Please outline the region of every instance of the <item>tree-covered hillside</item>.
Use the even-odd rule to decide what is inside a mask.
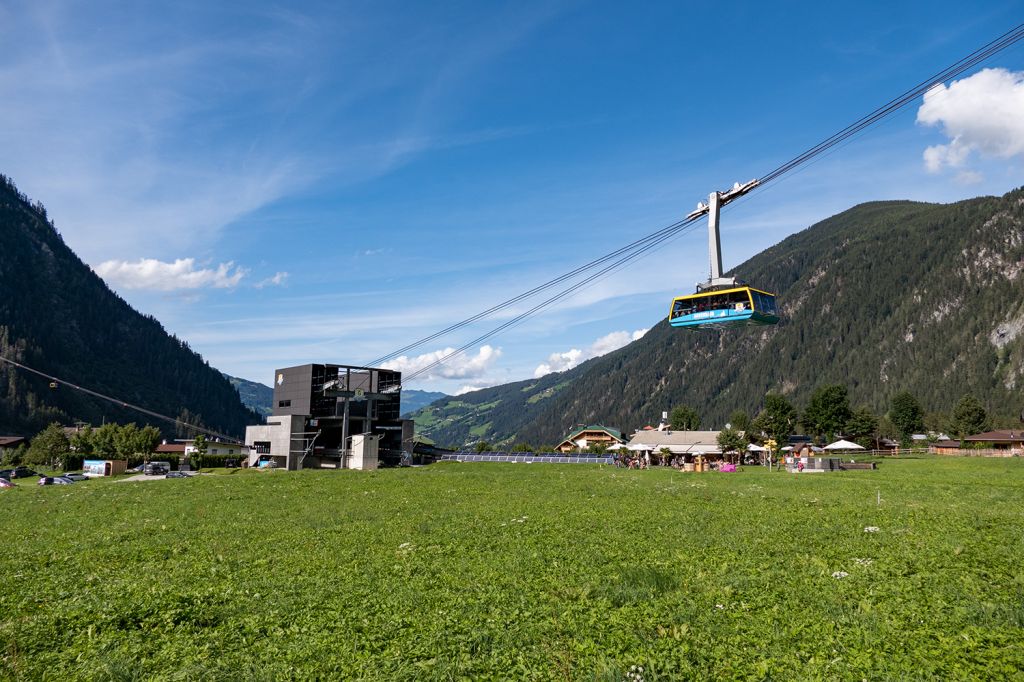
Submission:
[[[238,392],[241,400],[245,406],[262,415],[268,415],[272,414],[273,389],[269,386],[256,382],[224,374],[225,376]]]
[[[117,295],[67,247],[39,203],[31,204],[6,177],[0,175],[0,355],[108,395],[174,417],[183,416],[229,434],[241,435],[247,423],[259,423],[261,417],[243,406],[232,384],[182,341],[168,334],[156,319],[139,314]],[[96,424],[108,421],[143,423],[142,415],[67,387],[50,388],[48,381],[6,365],[0,366],[0,433],[32,435],[54,420],[67,424],[79,420]],[[152,424],[171,434],[175,427],[158,420]]]
[[[817,385],[836,382],[848,387],[851,401],[885,413],[893,396],[903,389],[915,395],[928,411],[950,411],[961,395],[972,391],[993,415],[1010,419],[1024,410],[1024,190],[1017,190],[1002,197],[986,197],[945,205],[898,201],[862,204],[795,234],[737,267],[732,274],[778,294],[783,320],[774,328],[748,327],[716,333],[673,329],[662,319],[640,341],[561,374],[480,391],[433,405],[417,419],[426,433],[441,443],[461,443],[481,438],[496,442],[513,437],[534,443],[555,443],[576,423],[603,423],[629,431],[658,419],[662,412],[684,403],[698,409],[706,426],[721,426],[735,408],[755,413],[769,390],[781,392],[802,409]],[[535,386],[560,386],[557,394],[531,404]]]

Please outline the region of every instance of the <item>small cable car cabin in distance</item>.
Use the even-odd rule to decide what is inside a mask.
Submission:
[[[732,288],[700,291],[694,294],[675,298],[670,309],[669,320],[671,326],[685,328],[706,328],[739,325],[775,325],[779,319],[774,295],[748,286],[737,286]]]

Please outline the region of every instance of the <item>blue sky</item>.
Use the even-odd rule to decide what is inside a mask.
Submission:
[[[153,316],[227,373],[269,383],[274,368],[307,362],[364,363],[679,219],[710,191],[759,176],[1022,21],[1024,3],[614,3],[610,2],[264,3],[0,2],[0,170],[46,207],[70,246],[136,308]],[[985,65],[1000,69],[956,85],[928,110],[920,102],[814,165],[732,206],[722,220],[726,268],[816,221],[863,201],[893,198],[944,201],[1004,192],[1023,183],[1024,49],[1017,45]],[[666,314],[670,298],[707,276],[706,235],[701,228],[459,359],[415,386],[453,393],[564,368],[636,338]],[[397,365],[409,371],[508,318],[496,318],[412,352]]]

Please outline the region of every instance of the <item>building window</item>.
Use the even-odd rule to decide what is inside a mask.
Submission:
[[[280,400],[278,404],[279,407],[290,407],[291,405],[291,400]]]

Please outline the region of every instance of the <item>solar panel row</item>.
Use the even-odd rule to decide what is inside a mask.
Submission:
[[[483,454],[471,452],[458,452],[442,455],[441,461],[478,462],[537,463],[596,464],[611,464],[613,460],[608,456],[568,456],[555,453],[519,454],[503,453],[491,453]]]

